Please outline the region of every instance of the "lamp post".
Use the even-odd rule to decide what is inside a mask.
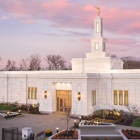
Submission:
[[[81,122],[81,115],[79,118],[79,122]]]
[[[59,132],[59,128],[57,126],[56,131],[57,134]]]
[[[7,118],[9,118],[9,110],[7,113]]]
[[[74,125],[75,129],[77,126],[77,122],[78,121],[74,120]]]

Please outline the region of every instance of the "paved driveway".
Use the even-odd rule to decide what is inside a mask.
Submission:
[[[60,130],[66,129],[66,116],[62,114],[58,114],[52,113],[54,114],[44,115],[40,115],[24,114],[22,117],[14,118],[7,120],[0,118],[0,140],[1,140],[2,134],[1,135],[2,128],[17,127],[18,127],[21,132],[22,128],[27,127],[32,127],[33,133],[36,134],[49,128],[52,129],[54,135],[55,132],[56,134],[56,127],[59,127],[59,131]],[[115,125],[116,127],[116,129],[132,129],[134,128],[126,126],[120,125]],[[69,127],[72,127],[74,123],[74,119],[70,119],[69,123]],[[135,130],[139,130],[140,132],[140,128],[135,128]]]
[[[7,120],[0,118],[0,140],[1,140],[2,134],[2,128],[17,127],[18,127],[21,132],[22,128],[27,127],[31,127],[33,131],[34,134],[36,134],[49,128],[52,129],[53,133],[57,132],[56,131],[56,127],[59,127],[59,131],[60,130],[66,129],[66,116],[62,114],[57,114],[53,113],[55,114],[43,115],[39,115],[25,114],[21,117],[14,118]],[[70,119],[69,123],[69,127],[72,127],[74,123],[74,119]]]

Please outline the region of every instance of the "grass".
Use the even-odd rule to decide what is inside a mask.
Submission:
[[[134,122],[134,126],[132,122],[131,126],[140,127],[140,118],[137,118]]]
[[[10,111],[18,109],[16,108],[18,107],[11,105],[6,105],[8,104],[4,105],[0,105],[0,109],[1,111],[4,110],[10,110]]]

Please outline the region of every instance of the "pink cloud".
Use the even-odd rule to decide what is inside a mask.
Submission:
[[[52,1],[43,3],[41,5],[42,7],[47,8],[55,10],[59,10],[64,9],[72,5],[73,4],[68,3],[68,1],[66,0],[60,0],[62,1],[58,0],[54,0],[56,1],[53,0]],[[53,9],[53,8],[54,8],[55,9]]]
[[[93,21],[94,19],[97,15],[97,10],[94,6],[93,4],[85,3],[85,5],[79,4],[75,2],[71,3],[67,0],[50,0],[46,2],[42,1],[38,1],[32,0],[28,1],[18,0],[13,0],[12,2],[2,1],[0,3],[0,9],[3,9],[3,11],[11,13],[18,15],[22,17],[26,17],[33,18],[32,20],[37,19],[45,19],[51,21],[53,27],[57,27],[66,28],[64,27],[71,28],[88,28],[93,29]],[[138,33],[139,23],[140,12],[136,5],[131,4],[128,4],[129,9],[128,9],[124,6],[120,6],[121,2],[111,2],[109,7],[109,4],[105,4],[107,0],[103,2],[94,3],[100,5],[101,12],[101,16],[104,20],[104,28],[109,31],[111,32],[128,34],[134,32],[134,33]]]
[[[86,38],[82,38],[78,39],[72,39],[68,41],[75,42],[90,42],[90,39]]]
[[[23,19],[21,20],[20,21],[20,22],[29,24],[36,23],[36,21],[32,19]]]
[[[2,16],[0,19],[1,20],[8,20],[10,18],[6,16]]]
[[[136,44],[136,40],[134,39],[129,39],[131,38],[127,39],[120,39],[122,38],[112,39],[112,38],[108,40],[107,43],[113,45],[120,45],[118,46],[122,45],[127,47],[131,47],[135,45]]]
[[[83,42],[90,42],[90,39],[86,38],[81,38],[80,41]]]
[[[135,22],[137,23],[133,23],[127,26],[124,30],[125,33],[129,33],[133,34],[138,33],[140,32],[140,22]]]

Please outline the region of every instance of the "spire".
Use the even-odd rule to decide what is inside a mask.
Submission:
[[[91,38],[91,52],[93,53],[102,52],[106,52],[106,43],[107,39],[103,37],[103,19],[99,16],[99,12],[98,11],[98,15],[94,20],[94,36],[95,37]]]
[[[97,37],[102,37],[103,35],[103,34],[102,27],[103,29],[102,25],[102,21],[103,21],[101,17],[100,19],[100,7],[94,6],[98,11],[98,16],[95,18],[94,23],[94,36]]]
[[[94,37],[102,37],[103,35],[103,21],[101,17],[99,16],[97,16],[94,21]]]

